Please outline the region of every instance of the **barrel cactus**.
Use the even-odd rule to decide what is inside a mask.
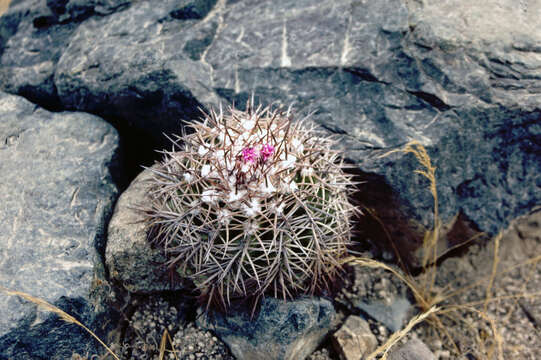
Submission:
[[[328,288],[340,270],[340,260],[346,255],[351,236],[351,215],[357,210],[348,200],[352,182],[351,176],[344,173],[344,163],[330,138],[318,136],[313,126],[308,127],[305,120],[293,121],[291,110],[254,107],[252,100],[243,112],[232,107],[226,111],[212,111],[201,119],[188,125],[193,130],[174,139],[176,149],[164,152],[164,161],[152,168],[153,174],[149,190],[151,202],[144,205],[145,219],[149,227],[149,240],[166,251],[169,266],[193,281],[207,299],[227,306],[233,298],[259,297],[266,293],[276,297],[291,298],[299,294],[318,293]]]

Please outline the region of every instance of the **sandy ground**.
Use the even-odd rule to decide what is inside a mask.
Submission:
[[[447,293],[455,289],[455,296],[450,297],[444,304],[468,304],[479,312],[468,310],[451,313],[452,317],[443,320],[454,340],[463,353],[462,357],[450,356],[451,359],[519,359],[530,360],[541,359],[541,208],[517,220],[504,232],[497,250],[495,238],[485,246],[472,246],[464,256],[447,259],[438,267],[436,289],[448,289]],[[441,332],[437,333],[427,326],[416,331],[436,353],[448,354],[442,344],[449,343]],[[494,258],[498,259],[494,267]],[[487,294],[490,300],[486,302]],[[445,354],[440,359],[446,358]]]

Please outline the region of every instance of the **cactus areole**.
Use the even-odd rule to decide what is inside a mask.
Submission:
[[[334,149],[335,141],[325,137],[318,136],[314,128],[306,126],[306,119],[295,121],[290,110],[255,107],[252,101],[247,104],[246,112],[231,107],[226,111],[212,111],[202,119],[189,125],[193,131],[175,138],[176,150],[164,152],[164,159],[153,171],[149,193],[150,203],[144,205],[145,219],[150,229],[149,240],[164,250],[169,260],[168,265],[184,277],[190,278],[210,303],[218,302],[227,306],[232,298],[259,297],[264,294],[291,299],[296,295],[318,293],[328,288],[340,270],[339,262],[345,256],[350,242],[351,216],[356,210],[347,199],[352,183],[350,176],[344,173],[340,152]]]

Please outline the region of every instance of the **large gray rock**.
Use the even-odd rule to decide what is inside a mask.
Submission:
[[[219,31],[203,59],[213,67],[213,86],[219,94],[239,104],[254,90],[265,102],[280,100],[284,103],[295,102],[301,111],[316,110],[315,121],[343,138],[348,157],[355,161],[363,171],[381,175],[400,196],[409,213],[426,225],[431,224],[432,199],[422,178],[411,174],[419,166],[411,155],[398,154],[381,160],[378,156],[411,140],[417,140],[427,147],[436,167],[442,218],[446,221],[462,211],[483,230],[494,233],[509,221],[541,201],[540,179],[541,130],[539,126],[541,103],[539,80],[541,72],[538,44],[541,38],[537,5],[527,10],[520,9],[514,1],[485,2],[475,6],[475,14],[470,14],[471,2],[456,0],[440,6],[440,1],[425,1],[426,5],[408,8],[401,0],[378,1],[329,1],[315,5],[310,1],[257,2],[253,1],[235,2],[222,12]],[[487,24],[504,22],[508,28],[520,18],[528,24],[515,28],[510,37],[503,28],[496,32]],[[477,21],[488,26],[462,28],[470,16],[483,18]],[[480,30],[482,34],[469,37]]]
[[[217,312],[203,313],[197,319],[197,325],[204,329],[213,331],[220,339],[228,345],[233,355],[240,360],[257,360],[262,359],[275,360],[303,360],[314,351],[323,340],[334,324],[336,314],[333,306],[330,301],[320,298],[303,298],[291,301],[285,301],[273,298],[264,298],[257,313],[251,319],[251,312],[245,306],[238,309],[230,309],[227,314]]]
[[[143,221],[142,213],[136,209],[148,203],[148,181],[151,177],[151,170],[146,169],[142,172],[121,195],[115,207],[114,213],[108,227],[108,235],[105,256],[105,262],[109,272],[110,280],[121,286],[132,293],[149,293],[167,290],[179,290],[183,288],[183,282],[170,277],[165,264],[167,260],[162,249],[155,249],[150,246],[147,237],[148,228]]]
[[[8,11],[0,21],[0,90],[24,96],[46,108],[58,109],[61,105],[53,79],[57,63],[62,53],[68,45],[71,35],[81,22],[90,17],[101,17],[129,6],[130,0],[20,0],[12,2]]]
[[[9,289],[25,292],[55,305],[74,316],[100,335],[106,323],[102,321],[108,311],[103,299],[105,280],[102,258],[106,227],[117,193],[113,178],[117,165],[118,135],[113,127],[95,116],[81,113],[50,113],[20,97],[0,93],[0,171],[2,178],[0,185],[0,222],[3,226],[0,236],[0,285]],[[0,358],[19,359],[66,359],[76,352],[80,354],[95,353],[101,349],[90,336],[75,325],[65,323],[55,315],[37,310],[36,306],[20,299],[0,293]]]
[[[197,117],[196,107],[214,105],[221,99],[241,105],[253,92],[263,102],[295,103],[300,114],[315,109],[314,120],[330,132],[339,135],[348,155],[374,184],[375,192],[383,192],[385,182],[399,199],[400,210],[424,225],[432,224],[432,202],[425,179],[411,174],[418,165],[412,156],[399,153],[383,158],[378,156],[415,139],[426,146],[437,168],[440,214],[446,222],[459,212],[485,232],[494,233],[541,201],[540,155],[541,77],[541,19],[538,15],[541,4],[506,0],[483,1],[472,5],[470,1],[340,0],[214,1],[210,0],[111,2],[104,15],[91,12],[57,21],[63,16],[52,6],[37,6],[34,11],[19,11],[22,6],[33,1],[24,0],[0,19],[2,39],[0,82],[7,91],[24,94],[43,104],[50,100],[60,108],[79,109],[99,114],[128,128],[147,132],[156,144],[163,132],[178,131],[179,119]],[[377,197],[364,199],[367,206],[377,208],[383,202]],[[73,4],[98,4],[91,0],[67,2]],[[58,15],[43,18],[47,11]],[[382,219],[394,224],[397,219]]]

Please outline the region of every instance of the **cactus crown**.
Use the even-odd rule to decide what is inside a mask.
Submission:
[[[356,209],[347,201],[352,178],[343,172],[343,163],[331,139],[317,136],[313,127],[307,127],[303,121],[291,122],[291,110],[254,107],[252,99],[245,112],[230,107],[227,114],[212,111],[200,121],[190,124],[193,132],[177,137],[178,151],[165,151],[164,159],[153,171],[150,193],[151,203],[145,206],[146,221],[150,228],[149,239],[164,249],[171,265],[183,276],[190,278],[210,301],[218,300],[222,305],[228,305],[231,298],[258,296],[269,293],[276,297],[291,298],[298,294],[319,292],[327,288],[340,269],[339,260],[345,256],[350,239],[350,216]]]

